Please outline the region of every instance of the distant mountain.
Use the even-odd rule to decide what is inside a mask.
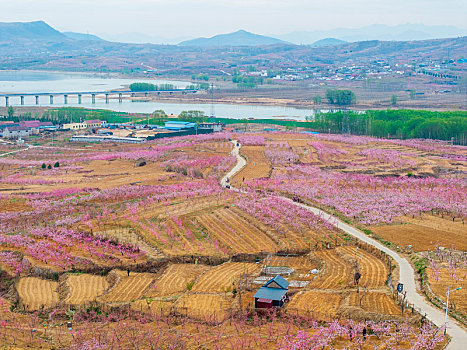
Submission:
[[[182,41],[188,40],[193,38],[193,36],[187,36],[174,38],[170,38],[152,35],[144,33],[130,32],[126,32],[124,33],[100,33],[99,36],[105,40],[116,42],[128,43],[143,44],[171,44],[175,45]]]
[[[274,35],[275,37],[297,44],[312,44],[319,40],[331,37],[350,42],[373,40],[394,41],[402,41],[425,40],[443,38],[450,38],[461,37],[467,35],[467,30],[451,26],[429,26],[421,24],[406,24],[393,26],[381,25],[378,24],[359,28],[340,28],[324,31],[299,31],[281,35]]]
[[[331,38],[324,38],[326,39],[322,39],[315,42],[310,46],[314,47],[318,47],[333,46],[347,43],[347,41],[339,40],[341,39]]]
[[[62,32],[65,36],[71,39],[78,40],[84,40],[99,41],[103,41],[103,39],[95,35],[89,34],[80,33],[72,32]]]
[[[44,22],[42,21],[37,21],[33,22],[12,22],[4,23],[0,22],[0,42],[8,42],[29,41],[54,42],[60,42],[69,39],[65,35],[54,29]]]
[[[179,45],[184,46],[209,47],[224,46],[258,46],[280,44],[289,44],[291,43],[275,38],[256,34],[243,30],[239,30],[239,31],[227,34],[222,34],[214,36],[210,38],[199,38],[181,42]]]

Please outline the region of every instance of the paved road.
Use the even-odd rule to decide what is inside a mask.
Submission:
[[[325,219],[332,223],[337,227],[349,234],[383,251],[392,257],[398,264],[400,268],[400,283],[404,283],[404,289],[407,293],[407,300],[411,303],[415,305],[417,309],[421,309],[422,314],[426,314],[428,319],[439,327],[444,326],[445,315],[443,311],[435,307],[423,296],[417,292],[417,285],[415,272],[409,262],[398,254],[375,240],[369,237],[361,231],[341,221],[337,218],[319,209],[301,203],[297,203],[285,197],[280,197],[315,214],[320,215]],[[467,332],[453,318],[449,317],[447,330],[452,339],[447,348],[449,350],[462,350],[467,349]],[[231,178],[247,164],[246,160],[240,156],[239,151],[240,147],[236,147],[236,142],[234,141],[234,148],[231,154],[237,157],[237,163],[233,169],[221,180],[221,185],[225,187],[226,183],[226,178]]]
[[[221,180],[221,186],[225,187],[227,184],[227,179],[230,179],[229,180],[247,164],[246,160],[242,157],[241,157],[239,153],[240,147],[235,146],[237,145],[236,141],[231,141],[234,145],[234,147],[231,153],[231,155],[236,156],[237,158],[237,162],[235,166],[230,170],[228,174],[224,176]]]

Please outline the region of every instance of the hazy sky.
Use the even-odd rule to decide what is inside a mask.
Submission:
[[[107,33],[144,32],[163,37],[210,36],[219,33],[225,33],[240,29],[244,29],[262,34],[281,34],[301,30],[322,30],[343,27],[355,28],[372,24],[383,24],[392,25],[410,23],[421,23],[431,25],[453,25],[467,29],[467,0],[461,0],[233,0],[0,0],[0,22],[44,20],[57,29],[98,34]]]

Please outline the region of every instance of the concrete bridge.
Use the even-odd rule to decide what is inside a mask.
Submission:
[[[119,103],[122,103],[123,97],[124,95],[133,97],[138,96],[147,96],[150,94],[171,94],[177,93],[184,94],[195,93],[200,90],[192,89],[174,89],[172,90],[159,90],[141,91],[121,90],[99,91],[69,92],[53,92],[31,93],[0,93],[0,97],[4,98],[6,107],[10,106],[10,98],[15,97],[19,97],[19,104],[24,106],[25,97],[30,96],[35,96],[35,105],[39,105],[40,97],[47,97],[50,105],[54,104],[54,97],[63,97],[64,104],[68,104],[68,96],[77,96],[78,100],[78,104],[81,104],[83,96],[91,96],[91,100],[94,105],[97,95],[105,95],[105,103],[109,103],[109,99],[113,96],[118,96]]]

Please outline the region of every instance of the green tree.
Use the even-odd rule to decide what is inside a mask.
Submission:
[[[154,84],[146,83],[133,83],[129,85],[130,89],[130,90],[135,92],[140,91],[154,91],[156,90],[156,86]]]
[[[318,105],[322,103],[322,99],[320,95],[315,95],[313,98],[313,103],[316,105]]]
[[[154,121],[150,121],[156,123],[154,124],[162,125],[167,119],[168,118],[166,113],[162,110],[155,110],[152,114],[152,120]]]
[[[189,111],[182,111],[179,115],[179,119],[191,122],[203,122],[206,120],[205,113],[202,111],[191,110]]]
[[[14,117],[14,108],[11,106],[9,106],[7,110],[8,118],[11,119]]]
[[[394,107],[397,103],[397,97],[394,93],[391,97],[391,102],[393,106],[394,104]]]
[[[341,105],[348,105],[355,104],[356,100],[356,97],[352,90],[334,90],[330,89],[326,91],[326,97],[329,103],[330,104]]]

